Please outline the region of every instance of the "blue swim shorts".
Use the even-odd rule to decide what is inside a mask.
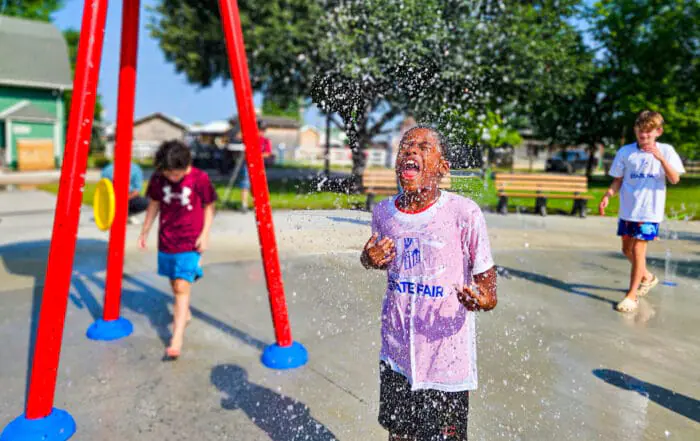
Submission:
[[[167,277],[171,280],[181,279],[192,283],[203,276],[203,271],[200,265],[200,261],[201,255],[197,252],[192,252],[170,253],[158,252],[158,274]]]
[[[245,190],[250,190],[251,186],[250,181],[247,164],[248,163],[244,162],[241,167],[239,174],[237,178],[237,184],[240,189]]]
[[[628,221],[620,219],[618,223],[618,229],[617,234],[618,236],[629,237],[640,240],[649,241],[653,241],[658,237],[659,231],[659,224],[650,222],[640,222]]]

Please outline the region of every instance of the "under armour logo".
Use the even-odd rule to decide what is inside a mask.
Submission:
[[[192,210],[192,206],[190,203],[190,196],[192,192],[191,188],[187,187],[183,187],[182,193],[176,193],[172,192],[171,186],[167,185],[163,188],[164,193],[163,200],[166,204],[170,204],[173,198],[179,199],[182,206],[187,206],[188,210]]]

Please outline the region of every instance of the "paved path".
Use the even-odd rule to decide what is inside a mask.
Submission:
[[[77,440],[384,440],[387,434],[375,423],[378,402],[377,361],[383,274],[362,270],[357,256],[369,233],[369,214],[350,211],[276,212],[275,217],[293,335],[310,350],[310,364],[298,370],[279,372],[266,369],[259,362],[261,348],[274,341],[253,216],[220,212],[215,221],[213,247],[205,256],[205,278],[195,286],[193,297],[194,320],[187,332],[185,354],[176,364],[159,361],[169,336],[172,302],[166,281],[155,275],[155,251],[138,252],[134,245],[139,226],[129,226],[122,314],[135,324],[134,335],[121,341],[100,344],[86,339],[83,332],[101,312],[107,235],[94,228],[87,211],[82,216],[55,405],[70,411],[78,423]],[[664,276],[666,251],[673,253],[669,273],[679,286],[658,288],[643,302],[637,314],[621,315],[612,309],[626,284],[629,266],[618,251],[614,219],[486,215],[496,259],[501,268],[498,309],[478,316],[480,388],[471,396],[470,440],[695,440],[700,429],[700,380],[694,360],[700,359],[700,338],[697,332],[700,286],[700,224],[681,222],[663,226],[666,239],[650,245],[652,270]],[[32,321],[39,309],[54,199],[42,193],[26,192],[21,200],[0,193],[0,339],[0,428],[22,411]]]

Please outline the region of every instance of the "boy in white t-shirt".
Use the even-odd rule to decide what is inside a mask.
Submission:
[[[646,295],[658,282],[658,278],[647,270],[646,263],[647,242],[656,239],[665,212],[666,180],[676,185],[685,171],[680,158],[672,146],[655,142],[663,133],[663,117],[659,113],[646,110],[640,113],[636,120],[634,128],[637,142],[622,147],[616,154],[609,173],[615,179],[601,200],[599,210],[602,216],[609,203],[609,198],[619,191],[620,197],[619,222],[617,234],[622,237],[622,249],[632,266],[629,289],[624,299],[616,305],[616,309],[621,312],[631,312],[638,308],[638,296]]]

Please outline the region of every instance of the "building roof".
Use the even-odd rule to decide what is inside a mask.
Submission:
[[[0,84],[5,85],[50,89],[72,90],[71,68],[69,62],[67,45],[62,34],[56,27],[49,23],[4,16],[0,15]]]
[[[220,120],[218,121],[213,121],[201,126],[197,125],[193,125],[189,127],[189,132],[193,134],[197,134],[201,133],[206,134],[223,134],[229,131],[231,127],[228,121]]]
[[[320,130],[316,127],[312,125],[305,125],[300,128],[300,132],[309,131],[314,131],[312,132],[320,133]]]
[[[134,120],[134,126],[148,121],[152,119],[162,119],[184,130],[188,130],[188,125],[178,118],[170,116],[160,112],[155,112],[141,118]]]
[[[52,122],[56,120],[56,116],[48,112],[35,106],[28,100],[24,100],[0,112],[0,120],[12,119],[12,120],[35,121],[48,121]]]

